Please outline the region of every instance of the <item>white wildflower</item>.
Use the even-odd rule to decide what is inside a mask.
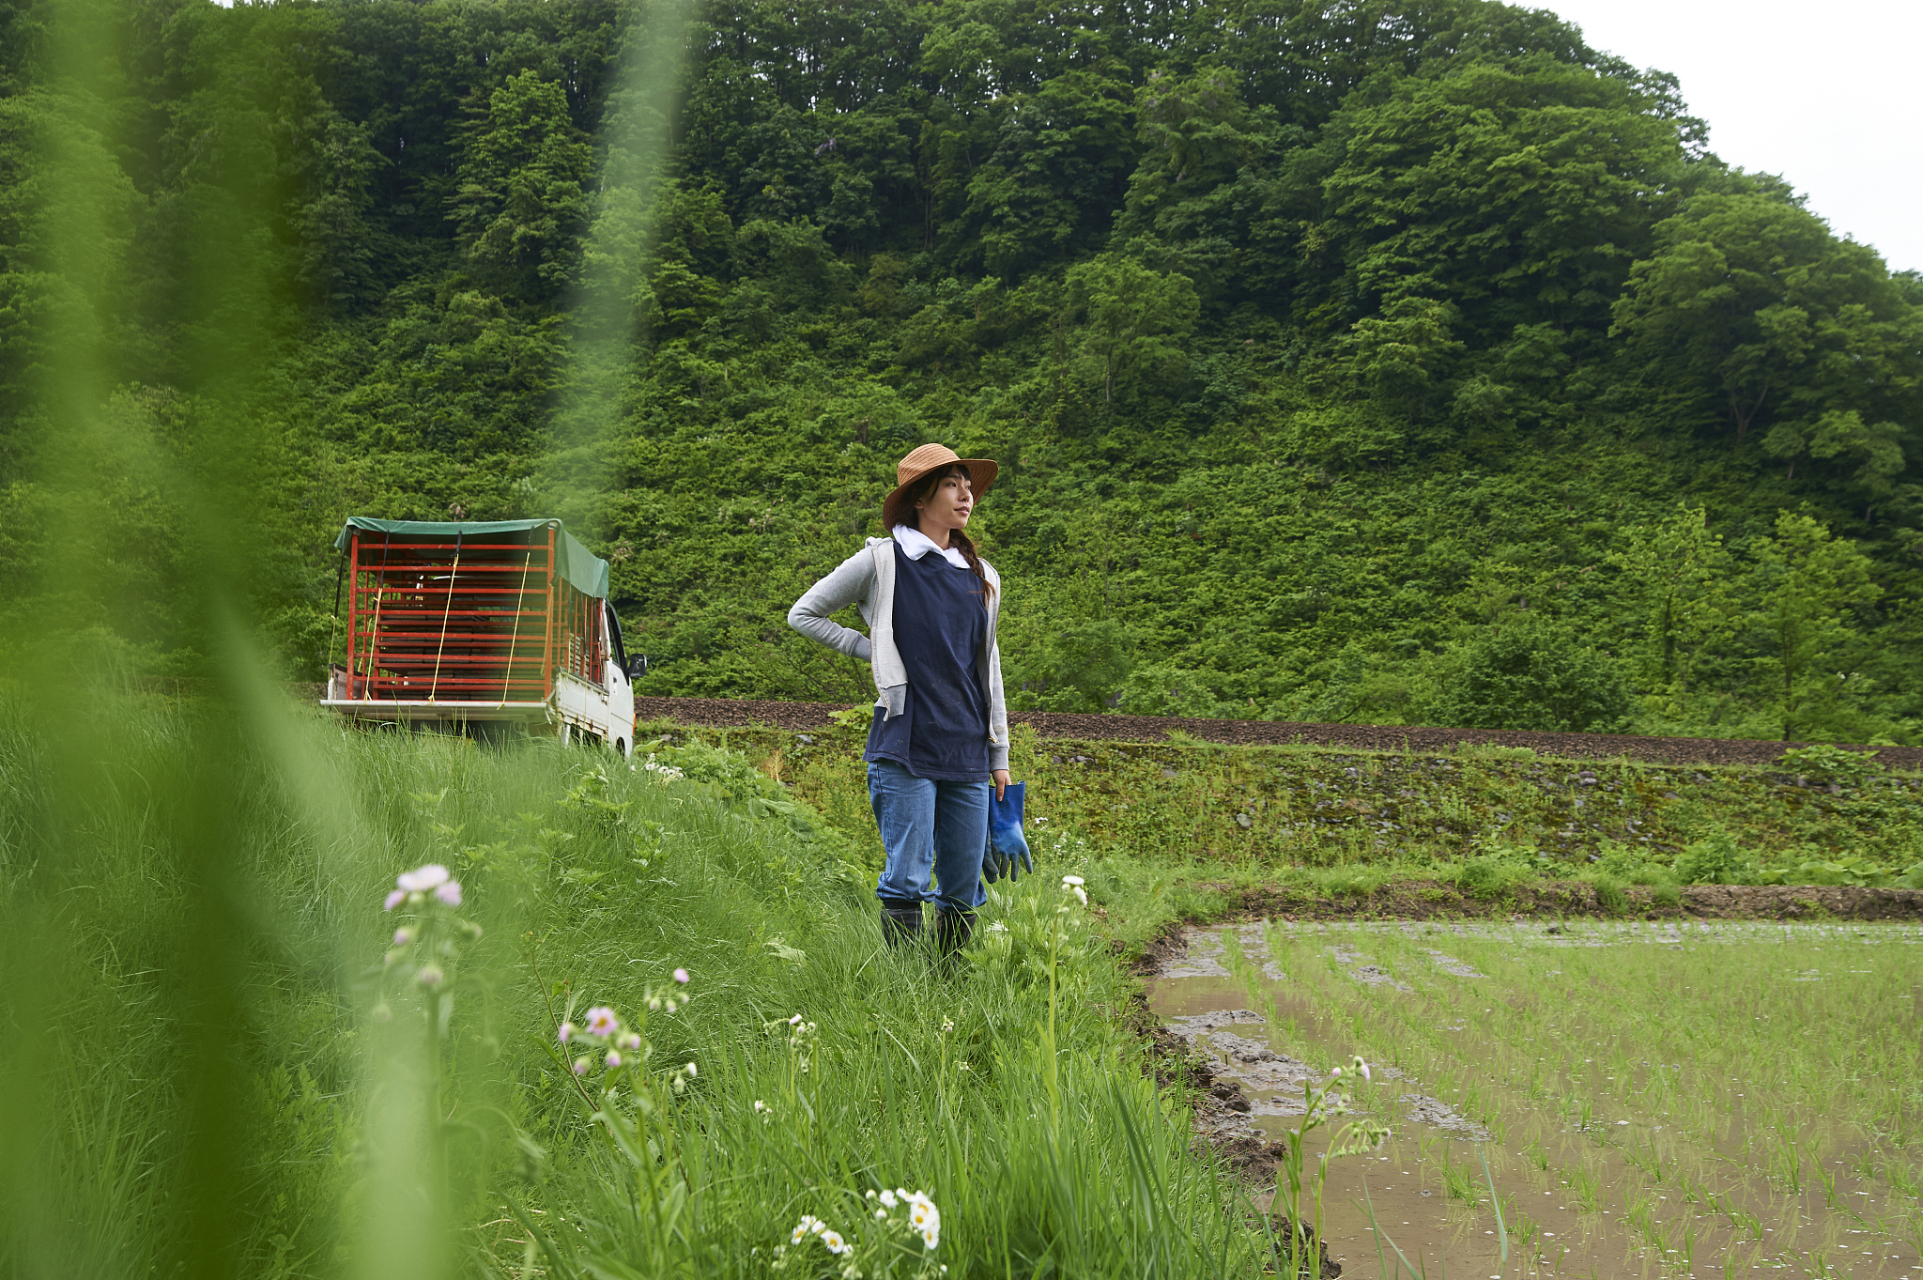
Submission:
[[[939,1211],[930,1198],[918,1191],[907,1197],[909,1206],[909,1219],[912,1226],[925,1233],[929,1231],[939,1232],[940,1216]]]
[[[403,873],[397,877],[397,887],[407,892],[428,892],[449,881],[450,875],[448,868],[440,864],[430,863],[412,871]]]

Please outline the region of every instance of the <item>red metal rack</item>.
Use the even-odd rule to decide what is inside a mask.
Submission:
[[[606,645],[597,611],[603,605],[556,573],[556,526],[550,525],[523,531],[425,539],[421,535],[354,529],[347,550],[349,583],[345,693],[346,699],[493,705],[541,703],[552,694],[556,670],[565,670],[600,686]]]

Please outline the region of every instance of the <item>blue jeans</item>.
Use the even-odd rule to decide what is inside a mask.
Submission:
[[[986,845],[991,783],[940,781],[917,778],[896,762],[872,761],[867,766],[871,801],[887,859],[877,887],[877,897],[934,902],[944,910],[972,910],[987,900],[979,875]]]

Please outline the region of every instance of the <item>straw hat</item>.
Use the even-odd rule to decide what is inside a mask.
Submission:
[[[970,471],[972,496],[978,501],[986,494],[998,473],[998,464],[992,460],[960,458],[952,449],[940,444],[930,443],[918,447],[901,459],[897,468],[898,487],[888,495],[882,505],[884,528],[891,529],[900,523],[915,527],[918,522],[907,502],[907,489],[916,481],[932,471],[958,463]]]

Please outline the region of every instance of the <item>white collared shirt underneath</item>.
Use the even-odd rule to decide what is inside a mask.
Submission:
[[[911,560],[918,560],[930,551],[938,552],[954,567],[964,569],[968,567],[967,560],[958,548],[941,548],[917,528],[897,524],[892,530],[893,538]]]

